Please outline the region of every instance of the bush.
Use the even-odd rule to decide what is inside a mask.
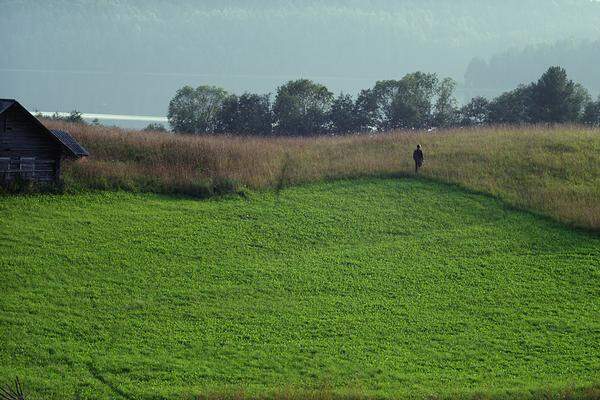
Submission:
[[[219,196],[237,193],[240,193],[239,188],[239,183],[232,179],[228,178],[220,177],[216,177],[218,178],[213,179],[212,186],[212,193]]]
[[[37,182],[33,180],[24,178],[17,174],[17,177],[13,180],[0,184],[0,194],[25,194],[48,193],[56,193],[54,194],[64,193],[65,186],[63,181],[55,182]]]
[[[164,132],[168,132],[168,131],[164,125],[160,123],[150,123],[142,130],[145,131]]]

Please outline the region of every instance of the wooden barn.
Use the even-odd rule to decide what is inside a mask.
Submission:
[[[87,151],[72,137],[66,132],[58,130],[49,130],[22,106],[16,100],[8,99],[0,99],[0,184],[5,184],[18,178],[41,182],[55,182],[60,179],[61,163],[64,158],[78,159],[89,155]]]

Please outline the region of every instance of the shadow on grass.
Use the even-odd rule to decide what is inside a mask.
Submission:
[[[109,388],[112,392],[124,399],[134,400],[138,398],[127,393],[114,384],[104,377],[96,367],[91,363],[87,363],[86,366],[92,376],[98,381]]]
[[[388,395],[370,394],[358,389],[352,389],[341,391],[337,391],[328,386],[313,390],[300,390],[292,388],[277,390],[260,395],[249,394],[243,389],[209,393],[198,395],[193,400],[385,400],[488,400],[600,400],[600,385],[593,385],[584,387],[571,387],[560,389],[541,389],[526,391],[511,391],[492,393],[475,392],[471,393],[457,393],[442,395],[408,394]]]
[[[482,190],[478,190],[467,187],[459,183],[453,183],[427,176],[403,172],[391,172],[393,173],[361,174],[338,178],[333,177],[322,180],[322,182],[330,182],[366,179],[399,180],[399,179],[425,183],[432,183],[442,187],[473,195],[486,197],[498,201],[502,206],[506,210],[528,213],[552,226],[562,228],[566,228],[579,233],[596,237],[600,236],[600,230],[558,220],[551,216],[527,207],[522,207],[510,203],[500,196]],[[308,182],[305,184],[298,184],[292,185],[289,187],[309,185],[315,182]]]

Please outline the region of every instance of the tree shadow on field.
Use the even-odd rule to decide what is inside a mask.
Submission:
[[[291,181],[290,176],[290,171],[292,167],[292,160],[290,154],[286,152],[281,166],[281,170],[277,179],[275,187],[275,204],[278,205],[280,201],[280,196],[283,189],[289,186]]]
[[[90,362],[86,364],[86,365],[91,375],[97,380],[106,386],[110,389],[116,394],[123,398],[130,400],[136,399],[137,398],[127,393],[118,387],[113,383],[107,380],[93,364]]]
[[[441,188],[459,191],[466,194],[485,197],[497,201],[503,209],[515,212],[519,212],[529,214],[534,216],[545,223],[554,228],[565,229],[581,234],[592,237],[600,237],[600,229],[589,228],[572,223],[561,221],[551,216],[528,207],[512,204],[500,195],[492,194],[483,190],[474,189],[457,182],[449,182],[434,177],[418,174],[403,172],[384,173],[386,172],[367,176],[366,178],[387,179],[399,179],[410,180],[416,182],[434,184]]]

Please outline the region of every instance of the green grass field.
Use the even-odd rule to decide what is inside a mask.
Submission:
[[[506,207],[501,201],[422,180],[346,180],[290,188],[279,192],[251,192],[249,197],[201,201],[147,194],[108,193],[0,198],[0,382],[22,377],[33,399],[190,399],[197,395],[242,397],[285,396],[404,398],[435,397],[519,397],[567,396],[594,398],[600,397],[600,235],[571,230],[555,222]]]

